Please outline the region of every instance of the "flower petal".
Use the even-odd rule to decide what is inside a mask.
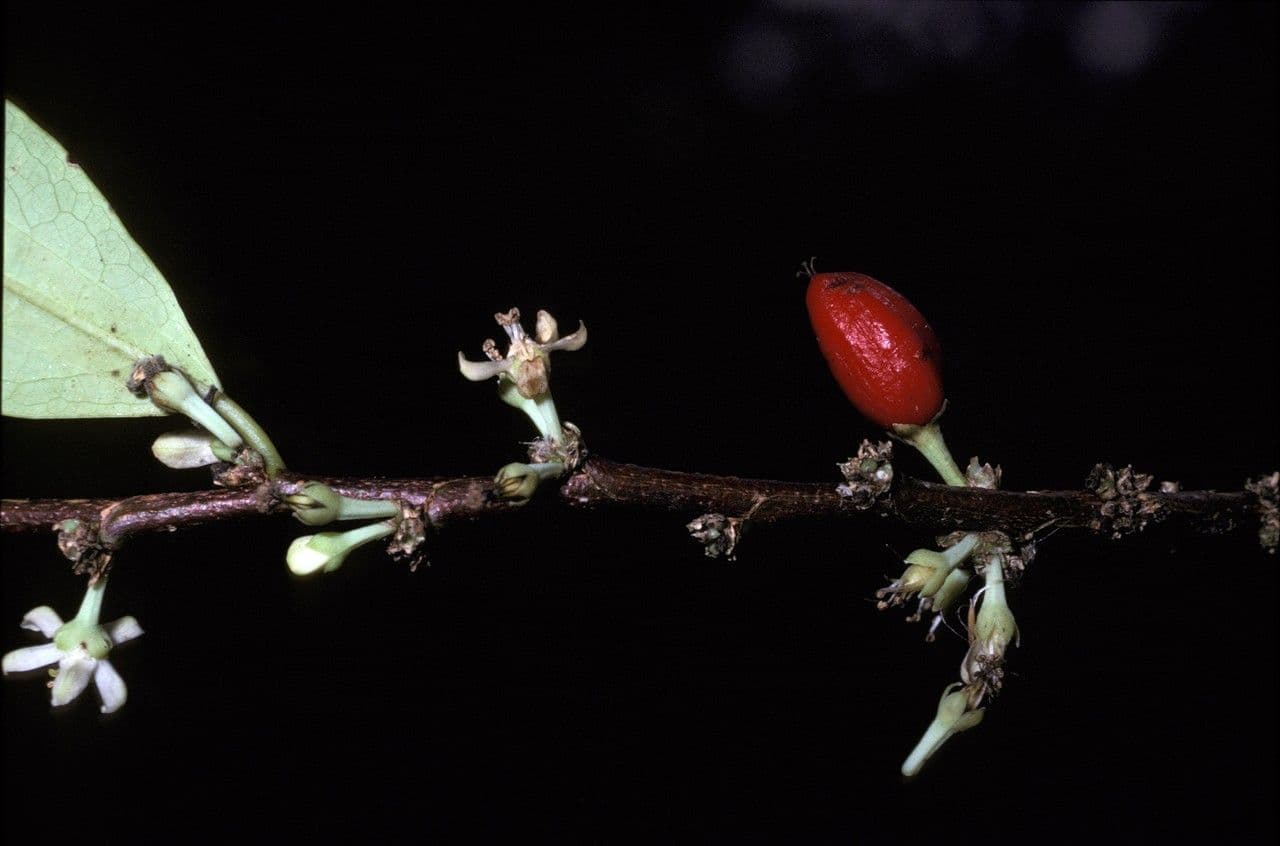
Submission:
[[[462,352],[458,352],[459,371],[467,379],[473,381],[484,381],[509,370],[513,363],[513,359],[504,359],[496,361],[473,362],[465,358]]]
[[[539,344],[544,345],[551,343],[559,339],[558,324],[552,315],[545,310],[539,310],[536,315],[535,338]]]
[[[40,606],[29,611],[24,617],[20,625],[25,629],[39,632],[46,637],[51,638],[58,628],[63,625],[63,620],[50,606]]]
[[[131,616],[126,616],[103,626],[108,636],[115,646],[140,636],[144,633],[136,619]]]
[[[52,705],[58,707],[70,703],[86,689],[97,668],[98,660],[91,657],[82,649],[78,648],[64,657],[60,664],[59,671],[52,689]]]
[[[127,699],[127,688],[123,680],[108,660],[99,660],[94,679],[103,703],[100,709],[102,713],[113,713],[123,705]]]
[[[62,654],[55,644],[49,643],[11,651],[3,656],[3,673],[30,671],[59,661]]]
[[[584,323],[580,321],[578,329],[569,335],[560,338],[542,346],[543,352],[549,352],[561,350],[576,351],[587,343],[587,330]]]

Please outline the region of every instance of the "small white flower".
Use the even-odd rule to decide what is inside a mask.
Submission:
[[[534,336],[530,337],[521,324],[519,310],[514,308],[506,313],[495,314],[495,318],[509,337],[510,344],[505,357],[497,351],[497,346],[491,338],[482,345],[488,361],[476,362],[467,360],[462,352],[458,353],[459,368],[463,376],[472,381],[484,381],[498,376],[499,394],[504,402],[522,410],[531,420],[542,436],[558,444],[563,441],[563,431],[549,388],[550,352],[562,350],[571,351],[580,349],[587,341],[586,326],[580,322],[578,330],[561,338],[556,321],[545,311],[538,311]]]
[[[492,340],[487,340],[483,346],[488,362],[473,362],[466,359],[463,353],[458,353],[459,366],[462,374],[471,381],[483,381],[500,375],[515,384],[520,395],[527,399],[536,399],[548,391],[549,353],[558,350],[578,350],[587,342],[586,326],[581,323],[576,331],[565,337],[559,335],[557,323],[547,311],[541,309],[537,314],[534,337],[529,337],[520,322],[520,311],[514,308],[506,313],[495,314],[495,319],[509,336],[510,344],[505,357],[498,353]]]
[[[75,699],[94,681],[102,701],[101,712],[111,713],[119,709],[127,700],[127,689],[123,680],[106,657],[112,647],[141,635],[143,631],[134,617],[128,616],[104,625],[98,623],[106,582],[105,577],[89,587],[77,616],[66,624],[49,606],[36,607],[26,614],[21,623],[22,628],[38,632],[52,639],[50,643],[15,650],[3,655],[3,673],[25,672],[56,663],[59,669],[50,672],[56,677],[50,684],[52,706],[64,706]]]

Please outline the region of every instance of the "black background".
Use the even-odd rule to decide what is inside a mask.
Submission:
[[[1078,488],[1094,461],[1129,464],[1192,488],[1231,489],[1276,466],[1276,13],[1270,5],[847,5],[817,0],[678,9],[512,12],[482,5],[421,18],[376,17],[359,7],[336,19],[239,8],[132,11],[113,5],[7,10],[5,91],[70,149],[170,281],[227,389],[265,425],[294,469],[334,474],[473,475],[521,458],[528,422],[455,372],[456,350],[477,356],[496,310],[549,308],[567,329],[585,319],[592,337],[584,351],[555,358],[554,396],[594,451],[617,460],[743,476],[836,481],[834,465],[877,431],[844,402],[813,343],[795,270],[814,254],[821,270],[863,270],[900,289],[928,316],[943,343],[950,445],[1003,465],[1009,489]],[[431,565],[412,573],[367,549],[331,577],[297,580],[283,566],[292,520],[215,526],[133,540],[118,557],[105,615],[135,614],[148,633],[113,656],[131,696],[115,719],[100,720],[93,692],[56,715],[38,681],[4,682],[4,833],[75,831],[93,838],[359,834],[546,839],[1007,840],[1190,834],[1269,843],[1275,834],[1276,573],[1249,534],[1206,540],[1157,531],[1115,543],[1057,534],[1010,599],[1024,634],[1009,684],[981,727],[955,739],[913,784],[897,772],[965,651],[959,635],[933,643],[867,599],[929,535],[886,522],[756,526],[734,562],[706,560],[681,527],[692,514],[569,512],[548,496],[513,518],[452,527],[431,538]],[[3,421],[5,496],[103,496],[204,487],[207,476],[156,466],[147,446],[170,421],[41,422]],[[16,622],[39,603],[72,614],[82,591],[48,537],[4,537],[3,649],[27,644]],[[923,462],[905,455],[899,470],[927,476]]]

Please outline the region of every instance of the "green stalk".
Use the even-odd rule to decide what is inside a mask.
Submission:
[[[967,487],[967,479],[954,460],[944,441],[940,428],[936,422],[931,422],[922,426],[903,424],[895,424],[892,428],[893,432],[919,450],[949,486]]]
[[[262,456],[266,473],[269,478],[274,477],[285,467],[282,457],[262,427],[241,407],[222,392],[218,391],[213,402],[213,409],[236,430],[250,447]]]
[[[88,588],[75,618],[76,622],[89,626],[97,626],[105,595],[105,589],[107,580],[104,576]]]

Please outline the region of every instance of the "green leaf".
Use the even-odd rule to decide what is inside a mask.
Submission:
[[[0,407],[4,415],[31,418],[82,418],[146,416],[165,414],[149,400],[137,398],[124,387],[136,361],[147,355],[160,355],[195,381],[200,389],[220,382],[164,278],[129,234],[100,192],[78,166],[68,161],[64,148],[11,102],[5,101],[3,367]]]

